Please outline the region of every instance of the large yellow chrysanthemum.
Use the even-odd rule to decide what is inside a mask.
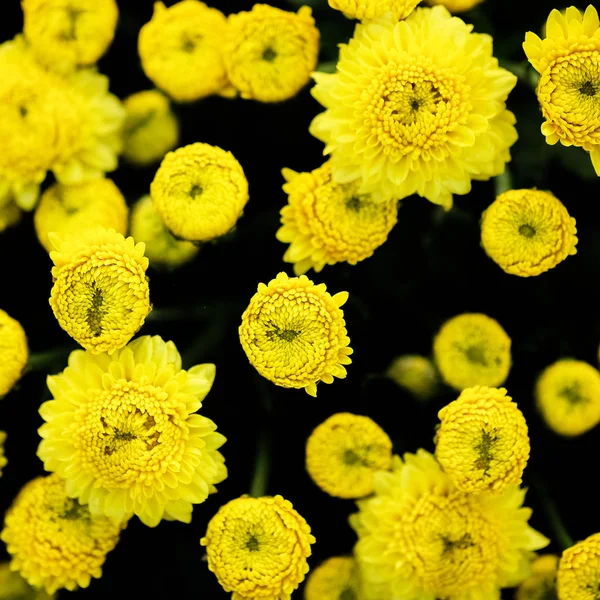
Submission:
[[[174,344],[157,337],[143,336],[112,355],[75,351],[69,356],[69,366],[60,374],[48,378],[48,386],[54,398],[40,406],[40,414],[46,422],[39,430],[42,440],[37,451],[46,469],[65,477],[67,494],[88,506],[91,514],[121,519],[136,515],[148,526],[154,527],[163,519],[191,522],[192,504],[204,502],[209,494],[216,491],[214,486],[228,476],[223,457],[217,449],[226,441],[211,420],[196,413],[211,388],[215,375],[215,365],[209,364],[197,365],[186,371],[181,369],[181,358]]]
[[[484,1],[482,0],[425,0],[425,3],[431,6],[441,5],[448,9],[452,13],[462,13],[470,10]]]
[[[596,174],[600,175],[600,112],[598,108],[600,97],[600,24],[596,8],[590,4],[583,15],[577,8],[570,6],[563,14],[555,9],[550,13],[546,25],[546,34],[543,40],[532,32],[527,32],[523,47],[529,61],[540,74],[537,90],[537,95],[545,121],[541,128],[548,144],[553,145],[560,141],[564,146],[579,146],[589,152]]]
[[[360,581],[358,567],[354,558],[340,556],[327,559],[311,572],[307,580],[304,591],[304,600],[357,600],[361,599],[360,590]]]
[[[358,25],[348,45],[342,45],[336,74],[316,73],[313,95],[327,110],[314,119],[310,128],[311,133],[326,143],[325,154],[331,154],[333,178],[337,183],[360,182],[359,193],[373,194],[382,199],[403,198],[416,193],[446,208],[452,207],[452,194],[466,194],[471,190],[471,179],[486,180],[503,172],[510,158],[509,149],[517,138],[514,115],[506,109],[505,101],[518,79],[500,67],[492,54],[492,38],[487,35],[471,33],[472,28],[440,6],[415,10],[405,21],[398,22],[388,15],[373,23]]]
[[[233,500],[222,506],[208,524],[206,536],[199,541],[206,548],[209,570],[213,572],[226,592],[233,592],[231,600],[242,600],[258,598],[262,600],[290,600],[292,593],[304,579],[309,567],[306,560],[311,554],[311,546],[315,541],[307,522],[293,507],[291,503],[280,496],[255,498],[244,496]]]
[[[556,576],[559,558],[555,555],[546,554],[540,556],[533,561],[531,568],[531,576],[522,583],[517,590],[515,596],[515,600],[558,600],[556,588]]]
[[[56,595],[50,595],[43,589],[35,588],[29,585],[27,582],[18,572],[11,570],[9,562],[0,563],[0,599],[7,600],[55,600]]]
[[[565,550],[560,559],[557,574],[557,590],[559,600],[596,600],[600,587],[600,533],[597,533]]]
[[[333,8],[342,12],[348,17],[366,21],[376,19],[388,13],[390,13],[396,21],[404,19],[413,11],[415,7],[419,4],[420,0],[329,0],[329,5]]]
[[[14,385],[19,380],[28,360],[28,347],[26,334],[19,322],[12,318],[4,311],[0,309],[0,398],[7,394]]]
[[[387,370],[386,375],[398,385],[406,390],[420,400],[428,400],[435,394],[439,386],[439,375],[433,361],[429,358],[419,355],[403,355],[394,358]]]
[[[415,454],[404,454],[404,461],[396,457],[393,472],[379,472],[375,477],[375,495],[358,503],[360,512],[351,516],[351,523],[360,538],[355,547],[355,556],[360,566],[365,600],[380,600],[384,598],[401,598],[405,600],[500,600],[500,588],[516,585],[528,575],[531,553],[547,545],[550,541],[527,525],[532,510],[521,507],[526,493],[514,485],[497,494],[466,494],[455,487],[431,454],[421,449]]]

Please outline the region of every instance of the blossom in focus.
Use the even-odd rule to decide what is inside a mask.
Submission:
[[[267,284],[261,283],[242,316],[242,322],[239,328],[240,342],[250,362],[260,374],[277,385],[288,388],[304,388],[309,395],[316,396],[318,382],[333,383],[334,377],[345,378],[347,373],[344,366],[352,362],[349,356],[353,352],[349,344],[342,307],[348,297],[348,292],[340,292],[331,297],[323,283],[316,285],[305,276],[290,278],[283,272]]]
[[[583,361],[568,359],[561,359],[546,368],[538,378],[536,383],[535,392],[536,404],[546,423],[552,430],[561,435],[568,436],[575,436],[583,434],[596,426],[600,421],[600,372],[591,365]]]
[[[531,568],[532,573],[519,587],[516,592],[515,600],[558,600],[556,589],[556,576],[559,558],[555,555],[546,554],[540,556],[533,561]]]
[[[557,574],[557,590],[559,600],[594,600],[598,590],[598,573],[600,573],[600,533],[596,533],[564,551],[559,562]]]
[[[353,265],[371,256],[378,247],[384,243],[397,221],[397,202],[393,199],[383,203],[373,201],[368,194],[358,195],[358,183],[336,184],[331,179],[331,163],[327,163],[309,173],[297,173],[289,169],[283,169],[282,173],[287,182],[282,188],[288,195],[288,203],[281,211],[281,226],[276,235],[277,239],[290,245],[284,256],[284,261],[293,263],[295,275],[300,275],[312,268],[319,273],[325,265],[346,262]]]
[[[600,24],[596,8],[590,4],[583,14],[571,5],[563,14],[555,8],[550,14],[546,24],[544,40],[532,32],[527,32],[523,48],[530,63],[540,75],[536,91],[544,119],[541,130],[548,144],[553,145],[559,142],[565,146],[578,146],[589,152],[596,174],[600,176],[600,114],[598,110],[598,100],[600,96]]]
[[[267,600],[289,600],[292,593],[304,579],[309,569],[307,559],[311,554],[311,546],[315,540],[305,519],[295,510],[289,501],[279,496],[254,498],[245,496],[235,499],[222,506],[209,523],[205,537],[200,540],[201,545],[206,547],[209,570],[214,573],[225,592],[233,592],[231,600],[242,600],[261,597]]]
[[[195,143],[180,148],[167,154],[161,163],[151,184],[151,196],[154,207],[171,233],[177,238],[190,241],[208,241],[222,236],[232,230],[240,217],[248,200],[248,184],[243,169],[232,153],[215,146],[202,143]]]
[[[4,311],[0,309],[0,398],[6,395],[20,378],[27,363],[29,354],[26,334],[19,322],[11,317]]]
[[[396,384],[405,389],[414,396],[421,400],[427,400],[433,396],[436,392],[439,384],[439,376],[436,368],[432,360],[426,357],[418,355],[403,355],[395,358],[386,371],[386,375],[393,380]]]
[[[390,470],[392,461],[392,442],[383,429],[369,417],[347,413],[336,413],[317,426],[308,438],[306,446],[306,469],[313,480],[322,490],[331,495],[342,498],[359,498],[372,494],[374,487],[374,475],[378,470]]]
[[[35,588],[29,585],[25,579],[17,572],[11,570],[9,562],[0,563],[0,598],[7,600],[55,600],[56,595],[50,595],[43,589]]]
[[[500,66],[492,54],[492,38],[488,35],[471,33],[472,28],[440,6],[415,10],[405,21],[398,22],[388,15],[372,23],[358,24],[350,43],[340,45],[340,57],[335,74],[314,73],[316,84],[311,93],[327,109],[313,120],[309,131],[326,144],[324,154],[331,155],[333,181],[342,184],[359,182],[358,193],[372,195],[383,200],[404,198],[416,193],[448,209],[452,206],[452,194],[467,194],[471,188],[471,180],[486,180],[503,172],[510,157],[509,149],[517,138],[514,115],[506,109],[506,99],[518,79]]]
[[[173,342],[165,342],[159,337],[142,336],[110,356],[104,353],[99,355],[79,350],[71,353],[68,366],[62,373],[48,377],[48,385],[54,399],[41,404],[40,413],[45,422],[39,430],[41,438],[38,454],[46,470],[57,473],[66,480],[67,495],[88,506],[91,514],[121,520],[137,515],[144,524],[154,528],[162,519],[191,522],[192,504],[202,503],[228,475],[223,457],[218,450],[225,441],[213,421],[197,413],[215,378],[215,366],[211,364],[198,365],[182,371],[181,357]]]
[[[486,315],[478,313],[465,313],[454,317],[445,322],[435,337],[433,345],[434,360],[444,382],[459,391],[477,385],[497,387],[503,384],[507,377],[511,367],[511,340],[499,323]]]
[[[326,560],[310,573],[304,589],[304,600],[356,600],[360,597],[360,582],[357,563],[353,557],[337,556]]]
[[[5,454],[5,448],[6,434],[4,431],[0,431],[0,478],[2,475],[2,470],[8,463]]]
[[[311,72],[316,68],[319,50],[319,31],[316,27],[310,6],[303,6],[295,13],[282,10],[266,4],[254,4],[251,10],[230,15],[228,19],[227,41],[224,49],[224,57],[228,78],[244,99],[252,99],[262,102],[280,102],[292,98],[309,82]]]
[[[484,0],[425,0],[425,4],[432,6],[437,5],[441,5],[448,9],[452,13],[461,13],[466,12],[479,5]]]
[[[74,590],[88,587],[92,578],[101,578],[102,567],[107,555],[117,544],[120,532],[126,524],[103,517],[93,517],[87,507],[66,495],[64,481],[54,474],[44,477],[38,477],[25,485],[7,512],[0,538],[5,542],[11,558],[10,568],[19,572],[32,586],[43,587],[49,595],[60,589]]]
[[[415,7],[419,4],[420,0],[328,0],[331,7],[344,13],[347,17],[365,21],[376,19],[388,13],[397,21],[404,19],[413,11]]]
[[[149,261],[144,255],[144,243],[136,243],[132,237],[126,238],[115,230],[96,227],[62,238],[50,233],[50,239],[56,249],[49,254],[53,262],[52,275],[54,282],[51,292],[50,305],[61,327],[82,346],[94,353],[106,352],[111,353],[125,345],[140,328],[151,309],[148,280],[146,276]]]

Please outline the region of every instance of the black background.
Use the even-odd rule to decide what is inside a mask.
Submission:
[[[299,390],[285,390],[261,379],[247,361],[236,334],[241,315],[258,283],[270,280],[281,270],[294,274],[281,258],[287,246],[275,240],[280,208],[285,204],[280,169],[310,170],[322,164],[322,144],[308,134],[310,120],[322,110],[306,88],[298,97],[278,105],[214,98],[174,107],[183,128],[180,146],[200,140],[232,151],[244,168],[250,184],[250,200],[234,235],[219,243],[206,245],[192,263],[171,274],[149,269],[153,306],[195,311],[192,316],[161,323],[149,318],[140,334],[159,334],[176,342],[187,367],[202,361],[217,364],[217,379],[202,408],[228,439],[223,451],[230,476],[204,504],[195,507],[192,525],[164,522],[152,530],[134,518],[105,564],[103,578],[77,594],[86,598],[122,597],[228,598],[208,571],[199,542],[208,521],[222,503],[249,491],[257,442],[263,431],[269,431],[272,463],[267,493],[286,496],[309,522],[317,539],[310,562],[312,566],[330,556],[350,552],[355,536],[346,521],[355,504],[327,496],[312,483],[304,469],[304,442],[314,427],[334,412],[347,411],[370,416],[389,432],[397,454],[423,447],[431,451],[437,410],[457,395],[447,389],[428,404],[420,404],[380,375],[394,356],[405,353],[430,353],[432,336],[447,318],[463,312],[483,312],[497,319],[513,339],[513,367],[505,385],[528,419],[532,444],[531,460],[525,473],[527,504],[535,510],[530,523],[549,537],[554,536],[544,508],[544,497],[552,498],[574,540],[600,531],[595,485],[600,436],[598,429],[568,441],[547,430],[533,407],[532,390],[537,374],[550,363],[566,355],[596,364],[600,334],[598,274],[600,270],[600,226],[597,208],[599,187],[586,155],[577,149],[549,148],[539,130],[541,117],[533,90],[521,80],[507,102],[518,118],[519,141],[513,146],[511,169],[515,187],[537,187],[554,191],[578,222],[578,253],[551,271],[531,279],[507,275],[484,255],[479,243],[479,215],[495,199],[493,182],[475,183],[468,197],[455,197],[455,207],[447,213],[415,195],[401,203],[398,225],[373,257],[353,267],[343,263],[309,275],[315,282],[325,282],[332,293],[347,289],[351,296],[344,308],[354,354],[346,380],[318,385],[318,400]],[[26,215],[21,224],[0,234],[0,306],[24,325],[33,353],[74,345],[55,320],[48,304],[51,262],[33,232],[31,215]],[[30,372],[0,404],[0,428],[8,432],[6,450],[9,463],[0,482],[0,511],[4,512],[24,482],[44,472],[37,453],[40,402],[49,398],[44,372]],[[488,1],[464,17],[479,31],[494,34],[496,54],[504,61],[523,62],[521,43],[527,30],[539,31],[553,4],[549,0],[530,3],[526,13],[517,0]],[[152,1],[120,0],[120,22],[113,45],[99,63],[99,70],[110,77],[112,92],[121,97],[152,86],[140,68],[136,45],[139,28],[152,17]],[[336,60],[336,44],[349,38],[354,25],[322,2],[313,1],[317,23],[323,35],[321,62]],[[123,165],[111,176],[131,203],[147,192],[156,168],[136,169]],[[0,19],[0,40],[7,40],[22,29],[22,16],[17,1],[3,3]],[[228,13],[250,8],[252,2],[215,0],[212,5]],[[294,10],[299,4],[291,1],[271,4]],[[560,551],[555,541],[548,550]],[[65,365],[59,360],[53,373]]]

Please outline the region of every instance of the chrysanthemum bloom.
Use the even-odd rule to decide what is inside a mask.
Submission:
[[[358,184],[337,184],[331,180],[331,165],[329,161],[321,167],[306,173],[297,173],[289,169],[283,169],[282,173],[287,182],[282,188],[288,195],[288,203],[281,211],[281,226],[276,235],[277,239],[290,245],[284,256],[284,261],[293,263],[295,275],[300,275],[312,268],[319,273],[325,265],[346,262],[353,265],[373,255],[374,251],[387,240],[388,234],[397,222],[397,202],[393,199],[383,203],[373,201],[369,195],[358,195]]]
[[[123,130],[124,140],[123,156],[130,162],[137,165],[147,165],[162,159],[166,153],[176,147],[179,137],[179,126],[176,116],[172,111],[167,97],[157,90],[148,90],[135,93],[127,97],[123,102],[126,112],[126,117]]]
[[[435,455],[445,472],[457,488],[465,492],[474,493],[486,492],[497,493],[512,485],[519,485],[530,454],[530,443],[527,424],[521,411],[511,397],[506,395],[506,388],[477,387],[465,389],[457,399],[440,410],[438,414],[440,421],[435,438],[436,446]]]
[[[444,7],[418,9],[404,21],[399,22],[388,15],[372,23],[357,25],[354,36],[347,45],[341,45],[336,74],[315,73],[316,86],[312,90],[313,95],[327,110],[313,120],[310,130],[313,135],[326,143],[324,154],[331,154],[333,180],[339,183],[359,182],[359,194],[372,194],[384,200],[391,198],[401,199],[416,193],[448,209],[452,206],[452,194],[466,194],[471,190],[471,179],[486,180],[503,172],[510,157],[509,148],[517,139],[514,114],[506,110],[505,101],[517,80],[514,75],[499,67],[492,53],[492,38],[488,35],[471,33],[472,26],[451,15]]]
[[[50,595],[43,589],[35,588],[29,585],[25,579],[17,572],[10,570],[10,562],[0,563],[0,598],[7,600],[54,600],[55,595]]]
[[[445,322],[434,339],[433,348],[434,360],[445,383],[459,391],[469,387],[480,385],[498,388],[506,379],[511,367],[511,339],[497,321],[483,314],[477,313],[465,313],[454,317]]]
[[[12,318],[4,311],[0,309],[0,398],[7,394],[14,385],[19,380],[28,360],[28,347],[26,334],[19,322]]]
[[[163,519],[191,522],[192,504],[202,503],[228,475],[223,457],[217,449],[226,441],[211,420],[196,413],[215,380],[214,364],[197,365],[186,371],[181,369],[181,358],[173,342],[165,342],[159,337],[142,336],[112,355],[97,355],[79,350],[71,353],[68,366],[61,374],[48,377],[48,385],[54,399],[41,405],[40,414],[46,422],[39,430],[42,440],[37,451],[46,469],[65,478],[68,495],[88,505],[91,513],[121,519],[136,515],[148,526],[154,527]]]
[[[426,400],[432,397],[437,390],[439,383],[439,376],[436,368],[432,361],[426,357],[418,355],[402,355],[394,359],[385,374],[390,378],[398,385],[406,390],[419,399]]]
[[[441,5],[448,9],[452,13],[462,13],[470,10],[484,1],[482,0],[425,0],[425,3],[431,6],[437,5]]]
[[[346,413],[336,413],[315,428],[307,440],[306,449],[306,469],[313,480],[322,490],[331,495],[342,498],[359,498],[372,494],[374,487],[374,475],[376,471],[390,469],[392,462],[392,442],[384,430],[369,417]]]
[[[153,267],[159,267],[176,268],[187,262],[191,261],[198,253],[200,248],[191,242],[177,240],[168,230],[153,206],[150,195],[146,195],[139,200],[132,209],[130,226],[131,234],[136,241],[145,243],[145,254]]]
[[[219,237],[229,232],[239,219],[248,200],[248,185],[243,169],[232,153],[211,145],[202,143],[194,143],[168,153],[162,161],[151,185],[151,196],[155,208],[172,234],[178,238],[190,241],[208,241]]]
[[[24,16],[24,33],[37,59],[43,64],[62,71],[78,66],[92,65],[104,54],[113,39],[118,18],[118,8],[115,0],[20,0]]]
[[[286,11],[264,4],[255,4],[251,10],[230,15],[227,42],[224,49],[224,56],[228,77],[232,84],[239,92],[243,98],[256,100],[262,102],[278,102],[287,100],[293,97],[309,82],[311,72],[316,68],[319,50],[319,32],[315,25],[310,6],[303,6],[295,13]]]
[[[351,524],[360,538],[355,547],[355,556],[360,566],[365,600],[380,600],[384,598],[401,598],[405,600],[500,600],[499,588],[514,586],[527,577],[532,552],[546,546],[550,541],[527,525],[532,510],[522,507],[525,491],[513,485],[497,494],[467,494],[457,489],[431,454],[420,449],[416,454],[405,454],[403,461],[396,457],[393,472],[378,472],[375,477],[375,496],[358,501],[359,512],[351,516]]]
[[[304,590],[304,600],[356,600],[360,597],[360,583],[357,564],[354,558],[338,556],[327,559],[311,572],[307,580]]]
[[[365,21],[376,19],[389,12],[396,21],[406,18],[414,9],[419,4],[420,0],[329,0],[329,5],[333,8],[342,12],[348,17]]]
[[[536,383],[535,393],[537,406],[548,426],[557,433],[566,436],[575,436],[583,434],[596,426],[600,421],[600,372],[589,364],[583,361],[568,359],[562,359],[547,367],[539,377]]]
[[[306,558],[311,555],[311,546],[315,541],[307,522],[293,507],[292,503],[279,496],[254,498],[244,496],[233,500],[222,506],[208,524],[206,536],[199,541],[206,548],[209,570],[214,573],[225,592],[233,592],[232,600],[259,598],[266,600],[290,600],[291,594],[303,580],[309,569]]]
[[[522,583],[517,590],[515,596],[516,600],[558,600],[556,589],[556,576],[558,564],[558,555],[540,555],[532,564],[531,569],[531,576]]]
[[[7,459],[6,459],[4,446],[6,439],[6,434],[4,431],[0,431],[0,477],[2,474],[2,470],[8,463]]]
[[[56,183],[44,192],[34,214],[34,223],[36,232],[40,242],[48,252],[54,249],[49,238],[49,233],[53,232],[61,236],[78,234],[85,229],[96,226],[111,228],[122,234],[126,234],[127,230],[128,210],[124,197],[112,180],[103,178],[79,184],[67,186]]]
[[[534,32],[527,32],[523,47],[529,61],[540,75],[537,90],[537,95],[545,121],[540,128],[548,144],[553,145],[560,141],[565,146],[580,146],[589,153],[596,173],[600,176],[600,114],[598,110],[598,100],[600,96],[600,25],[596,9],[590,4],[583,15],[576,7],[568,7],[564,14],[555,9],[550,13],[546,25],[546,35],[542,41]]]
[[[600,533],[596,533],[564,551],[559,562],[557,574],[557,583],[558,599],[563,600],[593,600],[597,597],[600,583],[599,579],[600,567]]]
[[[249,360],[261,375],[277,385],[288,388],[304,388],[309,395],[316,396],[318,382],[333,383],[334,377],[345,378],[347,373],[344,367],[352,362],[349,356],[353,352],[349,344],[342,307],[348,297],[348,292],[340,292],[332,296],[326,291],[325,283],[316,285],[304,275],[297,278],[290,278],[282,272],[267,284],[259,283],[257,292],[251,299],[248,307],[243,314],[239,332],[241,344]]]
[[[193,101],[214,94],[231,96],[236,94],[228,82],[222,55],[223,42],[227,34],[227,19],[223,13],[197,0],[183,0],[168,8],[161,2],[155,2],[153,18],[141,28],[138,41],[138,49],[143,70],[150,80],[174,99],[181,102]]]
[[[148,280],[145,273],[149,263],[144,254],[144,243],[136,244],[132,236],[126,239],[114,230],[96,227],[62,238],[50,233],[50,239],[56,249],[49,254],[55,266],[51,269],[54,282],[51,292],[50,305],[61,327],[82,346],[94,353],[106,352],[111,353],[125,345],[140,328],[151,309]]]
[[[12,557],[10,568],[19,572],[32,586],[43,587],[50,595],[61,589],[74,590],[88,587],[92,577],[100,578],[102,574],[101,568],[108,554],[117,544],[120,532],[126,523],[91,515],[87,507],[68,497],[63,480],[55,474],[44,477],[38,477],[25,485],[6,514],[4,528],[0,534],[0,538],[6,543],[8,552]]]
[[[22,212],[11,197],[6,197],[4,201],[0,201],[0,234],[6,229],[17,224],[21,220]]]
[[[486,254],[507,273],[524,277],[535,276],[553,268],[570,255],[577,254],[576,245],[578,241],[575,219],[571,218],[564,205],[551,193],[533,189],[508,190],[500,195],[484,212],[481,221],[481,242]]]

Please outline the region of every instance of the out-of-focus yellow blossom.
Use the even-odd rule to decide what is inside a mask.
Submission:
[[[288,195],[288,203],[281,211],[281,226],[276,235],[277,239],[290,245],[284,256],[284,261],[293,263],[295,275],[300,275],[312,268],[319,273],[325,265],[346,262],[353,265],[371,256],[377,248],[385,242],[389,233],[397,221],[397,202],[393,199],[385,203],[375,202],[367,195],[358,195],[358,183],[336,184],[331,180],[331,165],[329,161],[321,167],[306,173],[297,173],[289,169],[283,169],[282,173],[287,182],[282,188]]]
[[[36,232],[40,242],[48,252],[54,249],[48,235],[52,232],[56,233],[60,236],[78,234],[87,228],[98,226],[115,229],[119,233],[126,234],[127,230],[128,209],[124,197],[112,180],[102,178],[70,186],[55,184],[44,192],[34,214],[34,223]]]
[[[437,5],[441,5],[448,9],[452,13],[461,13],[466,12],[470,10],[484,1],[482,0],[425,0],[425,3],[431,6]]]
[[[600,24],[596,8],[590,4],[583,14],[572,5],[563,14],[555,9],[549,15],[543,40],[533,32],[527,32],[523,47],[529,61],[540,75],[537,90],[537,95],[545,121],[541,126],[541,130],[548,144],[553,145],[560,141],[565,146],[579,146],[589,152],[596,174],[600,175],[600,114],[598,110],[598,101],[600,97]]]
[[[389,470],[392,462],[392,442],[383,429],[369,417],[345,413],[337,413],[328,418],[315,429],[308,438],[306,446],[306,469],[313,480],[322,490],[331,495],[342,498],[359,498],[372,494],[374,487],[374,473],[380,470]]]
[[[254,4],[251,10],[230,15],[227,41],[224,50],[224,57],[228,77],[232,84],[239,92],[243,98],[256,100],[262,102],[280,102],[292,98],[309,82],[311,72],[316,68],[319,50],[319,31],[316,27],[310,7],[304,5],[295,13],[286,11],[264,4]]]
[[[138,41],[138,48],[143,70],[151,81],[175,100],[182,102],[192,101],[214,94],[229,96],[236,95],[227,79],[222,53],[223,44],[227,34],[227,19],[222,12],[197,0],[184,0],[166,8],[163,2],[154,2],[154,13],[152,19],[141,28]]]
[[[0,477],[2,474],[2,470],[8,463],[5,454],[5,449],[4,447],[7,435],[4,431],[0,431]],[[0,599],[1,597],[1,583],[0,586]]]
[[[532,511],[522,507],[526,492],[513,485],[497,494],[467,494],[457,489],[432,455],[421,449],[415,454],[404,454],[404,461],[395,456],[393,472],[380,472],[375,475],[375,496],[358,501],[359,512],[349,518],[360,539],[355,546],[355,557],[360,565],[364,599],[401,598],[405,600],[435,600],[440,597],[449,600],[500,600],[499,588],[517,585],[528,576],[532,552],[546,546],[550,541],[527,525]]]
[[[402,355],[394,359],[385,374],[390,378],[398,385],[406,390],[419,399],[426,400],[430,398],[436,393],[439,383],[439,376],[436,368],[431,359],[418,355]]]
[[[350,347],[342,307],[348,298],[348,292],[340,292],[331,297],[323,283],[316,285],[304,275],[292,278],[281,272],[266,285],[261,283],[242,316],[239,332],[241,344],[250,362],[261,375],[277,385],[288,388],[304,388],[309,395],[316,396],[318,382],[333,383],[334,377],[345,378],[347,373],[344,367],[352,362],[349,356],[353,351]]]
[[[559,558],[555,555],[541,555],[532,564],[531,569],[532,575],[522,583],[517,590],[515,596],[516,600],[558,600],[556,589],[556,576]]]
[[[566,436],[575,436],[583,434],[596,426],[600,421],[600,372],[591,365],[583,361],[568,359],[562,359],[547,367],[539,377],[536,383],[535,393],[537,406],[548,426],[557,433]]]
[[[6,197],[4,201],[0,201],[0,233],[6,229],[17,224],[21,220],[22,212],[11,197]]]
[[[511,485],[519,485],[530,454],[530,443],[527,424],[521,411],[511,397],[506,395],[506,388],[477,387],[464,389],[459,397],[439,411],[438,416],[440,420],[435,439],[436,445],[435,456],[445,472],[457,488],[468,493],[490,492],[499,493]]]
[[[358,600],[360,596],[360,584],[358,567],[353,557],[330,557],[310,573],[304,589],[304,600]]]
[[[223,457],[218,450],[225,441],[213,421],[197,413],[215,378],[215,366],[211,364],[198,365],[182,371],[181,357],[173,342],[165,342],[158,336],[142,336],[112,355],[96,355],[80,350],[71,353],[68,366],[62,373],[48,378],[48,385],[54,399],[41,404],[40,413],[46,423],[38,430],[42,439],[37,452],[46,469],[65,478],[68,495],[89,506],[92,515],[123,519],[136,515],[148,526],[154,527],[163,519],[191,522],[192,505],[204,502],[210,493],[217,492],[214,486],[228,476]]]
[[[415,7],[419,4],[420,0],[329,0],[329,5],[333,8],[342,12],[348,17],[366,21],[376,19],[389,12],[396,21],[404,19],[413,11]]]
[[[492,387],[500,386],[506,379],[511,367],[511,339],[497,321],[483,314],[477,313],[464,313],[446,321],[435,337],[433,347],[434,359],[444,382],[459,391],[469,387],[480,385]]]
[[[483,213],[481,223],[481,242],[486,254],[507,273],[524,277],[535,276],[553,268],[570,255],[576,254],[577,236],[576,223],[562,203],[551,193],[533,189],[508,190],[500,195]]]
[[[208,524],[206,536],[199,541],[206,548],[209,570],[214,573],[224,590],[232,593],[232,600],[259,598],[266,600],[289,600],[292,593],[304,579],[309,569],[306,558],[311,555],[311,546],[315,540],[305,519],[295,510],[290,502],[279,496],[254,498],[245,496],[235,499],[222,506]]]
[[[149,263],[144,254],[144,243],[136,243],[132,237],[126,238],[115,230],[95,227],[62,238],[50,233],[50,240],[56,249],[49,254],[55,266],[51,269],[54,282],[51,292],[50,305],[61,327],[82,346],[94,353],[106,352],[111,353],[125,345],[140,328],[151,309],[148,280],[145,273]]]
[[[26,334],[18,321],[12,318],[4,311],[0,309],[0,398],[7,394],[14,385],[19,380],[28,360],[28,347]]]
[[[232,153],[215,146],[202,143],[196,143],[179,148],[165,155],[151,185],[151,195],[154,207],[167,227],[175,237],[190,241],[208,241],[224,235],[234,228],[248,200],[248,185],[243,169]]]
[[[506,109],[505,101],[518,80],[513,74],[499,67],[492,53],[492,38],[488,35],[470,33],[472,28],[440,6],[415,10],[405,21],[399,22],[388,15],[372,23],[357,25],[353,38],[340,48],[340,57],[335,74],[315,72],[314,97],[327,109],[313,120],[310,130],[313,135],[326,143],[324,154],[331,154],[333,179],[337,183],[358,182],[360,194],[371,194],[380,199],[401,199],[416,193],[448,209],[452,206],[452,194],[467,194],[471,188],[471,180],[486,180],[503,172],[510,157],[509,148],[517,139],[514,115]]]
[[[147,165],[162,159],[166,153],[176,147],[179,137],[179,126],[176,115],[172,112],[168,98],[158,90],[147,90],[132,94],[125,99],[123,103],[126,111],[126,116],[123,130],[124,140],[123,156],[131,163],[139,165]]]
[[[29,585],[25,579],[17,572],[10,570],[10,562],[0,563],[0,599],[7,600],[54,600],[56,596],[50,595],[43,589],[35,588]]]
[[[132,209],[130,229],[134,239],[145,244],[145,255],[153,267],[161,267],[176,268],[192,260],[198,253],[200,248],[191,242],[177,240],[169,231],[154,207],[150,196],[146,195],[139,200]]]
[[[115,0],[20,0],[24,16],[24,33],[37,59],[44,65],[63,71],[79,66],[92,65],[103,55],[113,40],[118,18],[118,8]]]
[[[108,554],[118,542],[120,532],[126,524],[102,517],[93,517],[87,507],[80,504],[66,493],[64,480],[54,474],[44,477],[38,477],[25,485],[6,514],[4,528],[0,534],[0,538],[6,543],[8,552],[12,557],[10,567],[20,573],[32,586],[43,587],[50,595],[61,589],[74,590],[88,587],[92,577],[100,578],[102,574],[101,568]]]
[[[557,572],[557,588],[559,600],[594,600],[598,596],[600,565],[600,533],[596,533],[564,551],[560,559]]]

